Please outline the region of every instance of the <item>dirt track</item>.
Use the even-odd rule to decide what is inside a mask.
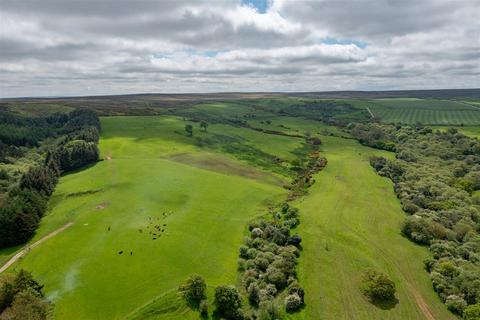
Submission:
[[[5,263],[0,269],[0,273],[4,272],[7,269],[19,259],[24,256],[27,252],[41,244],[41,243],[58,234],[73,225],[73,222],[70,222],[56,230],[48,234],[32,244],[26,246],[22,249]]]
[[[420,294],[409,284],[408,285],[410,290],[414,296],[417,304],[422,312],[428,320],[435,320],[435,318],[432,313],[429,307]]]

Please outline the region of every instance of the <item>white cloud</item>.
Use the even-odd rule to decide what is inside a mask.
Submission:
[[[256,91],[281,90],[291,91],[457,87],[480,87],[480,3],[475,0],[430,0],[416,1],[362,0],[346,1],[328,0],[310,1],[272,0],[266,13],[260,13],[252,7],[241,5],[239,1],[139,1],[87,0],[67,2],[58,0],[0,1],[0,96],[13,96],[147,92]],[[366,48],[355,43],[366,43]]]

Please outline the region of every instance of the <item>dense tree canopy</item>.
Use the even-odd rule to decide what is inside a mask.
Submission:
[[[81,168],[98,160],[99,156],[98,145],[100,124],[99,119],[93,111],[86,109],[79,109],[67,114],[55,114],[45,117],[26,117],[4,113],[0,114],[0,132],[0,143],[6,147],[0,149],[0,161],[8,162],[15,161],[15,157],[22,156],[17,150],[42,144],[42,148],[36,149],[39,154],[39,162],[31,167],[16,181],[9,177],[8,173],[2,171],[0,179],[8,179],[12,186],[8,191],[7,205],[0,207],[0,248],[25,242],[33,235],[46,209],[46,202],[54,190],[59,177],[63,173]],[[43,139],[51,138],[48,143],[43,144]],[[47,149],[47,153],[41,153],[43,149]]]
[[[42,320],[47,319],[48,308],[48,304],[43,297],[43,285],[41,285],[34,279],[30,273],[22,269],[14,276],[3,276],[0,280],[0,319]]]
[[[394,183],[395,192],[401,201],[405,212],[409,215],[405,220],[402,231],[405,236],[418,243],[428,245],[434,258],[426,262],[426,268],[430,273],[434,288],[451,311],[461,314],[467,305],[473,305],[480,302],[480,199],[474,192],[480,189],[480,141],[466,136],[453,129],[441,131],[421,126],[413,126],[370,124],[349,125],[350,131],[361,143],[378,148],[394,151],[397,159],[391,160],[381,157],[371,158],[371,164],[379,174],[390,178]]]

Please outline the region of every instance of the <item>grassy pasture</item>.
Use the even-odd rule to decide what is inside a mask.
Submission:
[[[388,153],[361,146],[355,141],[333,137],[323,137],[323,151],[328,160],[328,166],[316,176],[316,183],[310,190],[310,194],[298,203],[302,221],[299,232],[303,238],[303,251],[300,258],[299,271],[300,279],[306,290],[306,308],[294,319],[426,319],[416,300],[423,301],[427,304],[436,319],[454,319],[432,289],[430,280],[423,266],[423,261],[429,254],[426,248],[415,245],[400,235],[400,224],[405,216],[395,196],[390,182],[376,174],[369,164],[367,159],[374,154],[381,154],[391,157]],[[373,268],[384,271],[393,279],[397,286],[397,304],[386,309],[372,305],[364,298],[359,289],[362,269]]]
[[[458,130],[461,133],[467,136],[480,138],[480,126],[461,126],[463,127],[457,126],[432,126],[432,129],[435,130],[445,131],[450,128],[454,128]]]
[[[72,227],[31,251],[15,268],[26,267],[46,286],[47,296],[56,303],[56,319],[198,319],[198,314],[188,310],[175,292],[178,284],[192,273],[200,273],[208,282],[210,303],[214,285],[236,283],[236,261],[247,221],[264,210],[267,205],[284,199],[286,193],[280,186],[289,178],[263,157],[271,155],[290,162],[302,149],[303,139],[269,134],[224,124],[210,124],[206,134],[194,122],[194,138],[187,137],[184,131],[185,121],[178,117],[119,117],[103,118],[100,149],[105,160],[86,170],[63,177],[50,203],[50,214],[44,218],[34,241],[70,221],[75,222]],[[376,175],[367,160],[373,154],[391,155],[362,146],[351,140],[327,136],[344,134],[336,129],[306,119],[277,116],[262,110],[257,118],[246,118],[252,126],[295,134],[307,132],[320,136],[323,142],[322,151],[329,161],[325,171],[319,173],[309,195],[296,204],[301,210],[302,220],[299,232],[303,238],[303,249],[298,270],[301,282],[306,290],[306,307],[302,312],[288,317],[295,319],[425,319],[415,299],[424,301],[438,320],[453,318],[436,296],[421,261],[429,255],[427,249],[417,246],[400,236],[400,225],[404,215],[388,181]],[[372,305],[360,294],[358,287],[361,269],[375,267],[389,274],[398,286],[398,304],[387,311]],[[220,102],[194,106],[193,112],[216,113],[216,117],[244,119],[255,110],[253,106],[237,103],[230,108],[230,104]],[[157,225],[166,230],[155,241],[151,233]],[[258,103],[260,107],[276,108],[277,104],[271,100]],[[0,261],[14,252],[0,250]],[[202,147],[197,142],[197,137],[211,142]],[[244,148],[226,149],[233,142]],[[261,123],[266,119],[271,120],[271,124]]]
[[[420,99],[412,98],[397,98],[395,99],[379,99],[357,102],[358,106],[369,107],[375,116],[385,122],[400,122],[409,124],[413,124],[418,122],[429,125],[473,125],[480,124],[480,109],[468,104],[451,100]]]
[[[459,131],[466,135],[474,137],[480,138],[480,127],[478,126],[474,127],[461,127],[457,128]]]
[[[51,211],[43,220],[35,240],[70,221],[75,222],[72,227],[52,238],[30,252],[14,269],[27,268],[44,284],[47,296],[56,303],[55,313],[56,319],[96,319],[123,318],[159,295],[176,299],[175,291],[179,283],[191,273],[201,273],[210,285],[235,283],[237,254],[246,222],[264,209],[266,205],[284,197],[284,191],[263,172],[257,172],[256,180],[250,177],[259,169],[249,168],[248,174],[241,175],[246,166],[230,157],[208,153],[201,155],[202,159],[210,157],[213,164],[216,156],[229,165],[222,168],[224,172],[175,160],[172,155],[203,151],[188,143],[187,137],[170,132],[172,127],[183,128],[183,121],[174,119],[134,118],[107,118],[102,120],[104,133],[101,142],[102,155],[109,158],[88,169],[62,178],[50,203]],[[155,230],[158,225],[164,232]]]

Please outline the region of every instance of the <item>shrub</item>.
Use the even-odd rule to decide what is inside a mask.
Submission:
[[[286,242],[287,245],[293,245],[297,247],[301,245],[300,244],[302,240],[301,236],[297,234],[294,235],[289,237]]]
[[[303,304],[301,298],[296,294],[289,294],[285,299],[285,310],[288,312],[293,312],[298,310]]]
[[[250,259],[254,259],[257,256],[258,252],[255,248],[249,248],[247,251],[246,257]]]
[[[257,283],[256,282],[252,282],[248,287],[247,291],[249,300],[252,305],[258,305],[260,301],[260,288],[259,288]]]
[[[8,180],[9,177],[7,171],[3,169],[0,169],[0,180]]]
[[[297,218],[290,218],[292,219],[288,219],[283,222],[284,226],[285,226],[290,229],[291,229],[299,225],[300,224],[300,220]]]
[[[258,249],[262,247],[262,246],[266,244],[265,240],[264,240],[261,238],[257,238],[252,241],[252,247]]]
[[[240,257],[246,259],[250,258],[249,257],[248,252],[249,248],[246,246],[242,245],[239,250],[240,252]]]
[[[237,289],[233,286],[222,285],[215,288],[215,296],[214,303],[216,307],[216,311],[219,316],[228,319],[243,319],[241,308],[242,304],[240,295]]]
[[[269,295],[273,297],[277,294],[277,290],[275,286],[271,284],[267,284],[265,287],[265,292]]]
[[[275,320],[280,319],[280,311],[278,307],[275,303],[274,301],[262,301],[259,306],[258,317],[259,320]]]
[[[181,295],[185,300],[189,304],[196,306],[198,306],[200,302],[206,298],[206,284],[204,280],[201,276],[197,275],[191,275],[178,289]]]
[[[305,294],[304,290],[297,281],[295,281],[289,286],[288,291],[288,293],[289,295],[296,294],[299,296],[303,304],[304,300],[304,296]]]
[[[270,263],[262,254],[262,256],[258,255],[254,260],[254,263],[257,268],[262,271],[265,271],[268,267]]]
[[[248,289],[248,288],[250,285],[252,283],[257,281],[258,273],[257,271],[252,269],[247,269],[249,270],[246,270],[243,276],[243,283],[244,287]]]
[[[402,233],[414,241],[421,244],[429,244],[432,239],[432,235],[429,233],[428,228],[424,220],[424,219],[414,215],[409,217],[405,219],[402,229]]]
[[[255,238],[262,237],[263,233],[263,231],[259,228],[254,228],[251,232],[252,238]]]
[[[20,183],[20,187],[23,189],[30,189],[35,190],[39,192],[43,192],[45,195],[50,196],[53,192],[58,178],[52,171],[47,168],[43,166],[39,166],[30,168],[21,178]]]
[[[403,209],[406,213],[413,214],[417,212],[420,208],[416,205],[413,203],[409,201],[410,202],[406,202],[403,206]]]
[[[208,302],[205,298],[204,300],[201,300],[199,306],[199,310],[202,317],[207,317],[208,315]]]
[[[5,319],[43,319],[42,314],[47,309],[39,308],[42,306],[46,305],[43,300],[43,285],[40,285],[33,277],[30,273],[22,269],[14,276],[3,278],[0,289],[0,314],[5,316],[7,312],[11,317],[5,317]],[[33,317],[27,318],[19,315],[29,315],[30,313]],[[28,313],[21,313],[22,309]],[[37,311],[35,306],[40,306]],[[34,317],[38,312],[38,317]]]
[[[285,219],[297,218],[299,214],[299,210],[296,208],[289,208],[285,214]]]
[[[367,270],[363,276],[362,284],[361,288],[363,293],[370,299],[376,301],[386,301],[394,299],[394,296],[396,291],[394,282],[388,278],[386,274],[373,270]]]
[[[445,302],[446,305],[448,309],[454,313],[461,315],[467,304],[463,298],[459,296],[455,295],[451,295],[449,296],[448,296]]]
[[[277,289],[283,289],[286,285],[287,280],[285,274],[279,270],[275,268],[269,267],[266,274],[267,279],[269,283],[274,284]]]
[[[480,301],[479,303],[472,305],[469,306],[464,309],[463,315],[463,319],[466,320],[476,320],[480,319]]]
[[[43,320],[47,319],[48,304],[32,290],[26,290],[21,292],[16,295],[12,304],[11,307],[7,308],[2,314],[2,319],[22,319],[39,320]]]

